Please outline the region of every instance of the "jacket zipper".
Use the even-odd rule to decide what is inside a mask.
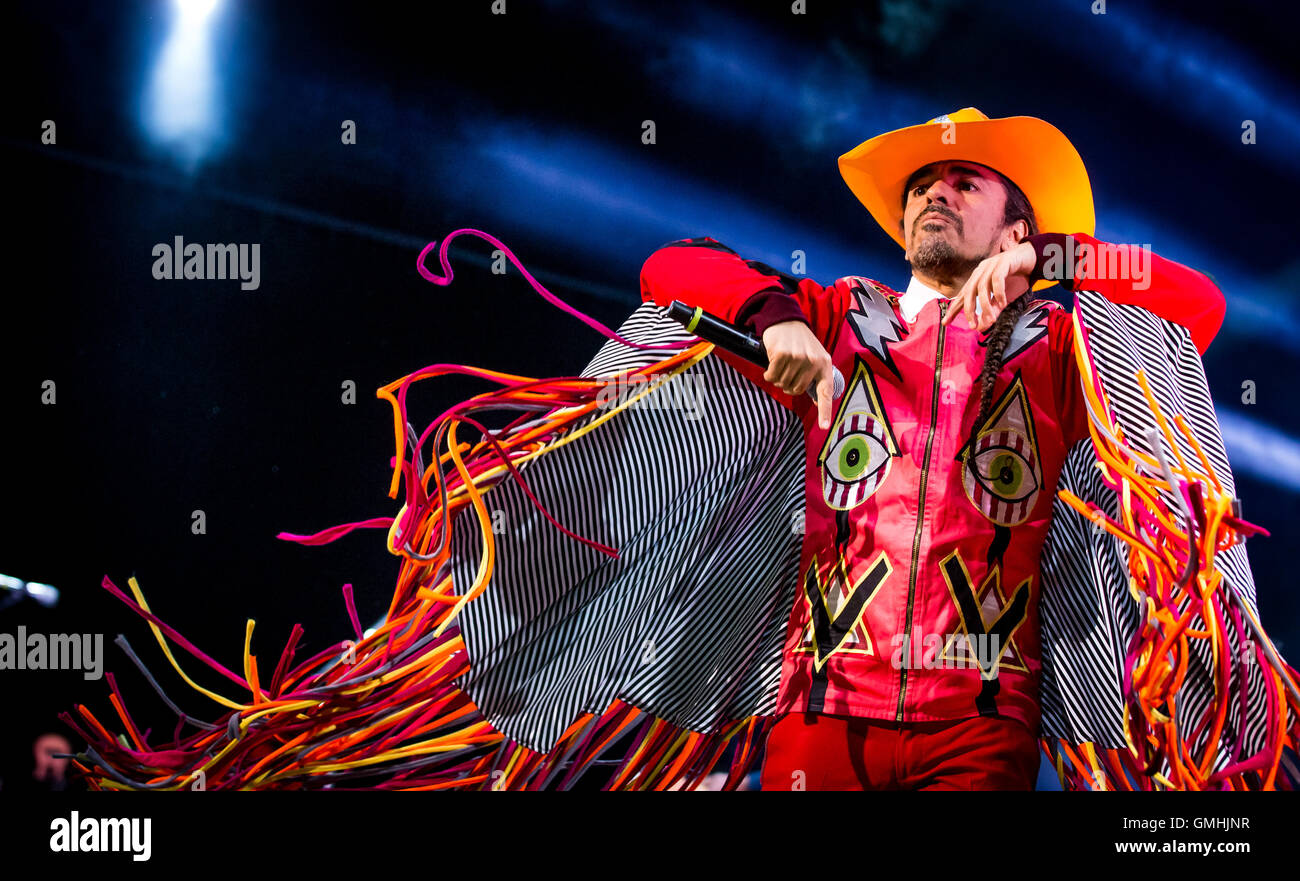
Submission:
[[[921,538],[923,528],[928,472],[933,439],[937,422],[937,409],[943,357],[943,347],[945,327],[942,322],[949,301],[939,301],[940,318],[932,399],[931,420],[921,469],[917,521],[913,545],[907,604],[905,631],[904,635],[906,648],[900,673],[900,693],[895,721],[901,723],[903,719],[908,666],[913,648],[910,643],[913,617],[913,607]]]

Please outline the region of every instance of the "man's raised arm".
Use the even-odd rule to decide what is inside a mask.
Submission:
[[[1138,306],[1187,328],[1199,353],[1203,356],[1223,323],[1227,302],[1219,288],[1204,274],[1136,245],[1115,245],[1078,232],[1072,235],[1045,233],[1028,238],[1038,257],[1034,277],[1058,280],[1070,290],[1094,290],[1116,304]],[[1059,266],[1075,268],[1070,278],[1062,277],[1063,272],[1053,272],[1052,259],[1054,253]]]
[[[848,294],[837,285],[825,288],[811,279],[795,277],[757,261],[745,260],[717,240],[707,237],[675,241],[654,252],[644,264],[641,275],[642,299],[666,307],[674,300],[702,309],[730,322],[751,327],[762,339],[770,362],[761,379],[788,395],[802,395],[807,388],[816,389],[819,422],[824,429],[830,426],[833,366],[827,350],[848,308]]]
[[[761,337],[771,325],[793,320],[801,321],[810,327],[823,346],[827,348],[847,308],[836,286],[825,287],[808,278],[798,278],[757,261],[744,259],[727,246],[708,236],[672,242],[655,251],[644,263],[640,279],[642,299],[665,307],[675,300],[703,309],[729,322],[749,326]]]

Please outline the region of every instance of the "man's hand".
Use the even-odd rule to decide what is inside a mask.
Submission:
[[[1022,242],[1013,248],[983,260],[972,272],[966,283],[952,301],[952,305],[942,321],[945,325],[950,323],[959,312],[964,312],[970,325],[981,332],[986,332],[1009,303],[1029,290],[1028,277],[1034,268],[1036,256],[1032,244]],[[979,311],[978,320],[976,316],[977,303]]]
[[[829,354],[808,325],[801,321],[791,320],[772,325],[762,335],[770,366],[762,377],[790,395],[803,394],[812,383],[816,383],[819,424],[824,429],[830,428],[833,387],[833,365]]]

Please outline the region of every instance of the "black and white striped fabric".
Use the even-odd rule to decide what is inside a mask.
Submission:
[[[548,750],[580,712],[601,712],[615,697],[694,731],[709,731],[722,720],[773,712],[779,681],[782,639],[794,595],[803,521],[803,439],[799,420],[718,358],[708,357],[576,442],[534,459],[520,470],[541,501],[567,528],[620,549],[617,562],[559,533],[539,515],[511,480],[496,485],[486,496],[489,508],[504,511],[504,528],[496,540],[496,568],[488,588],[459,618],[474,671],[461,683],[497,730],[533,749]],[[1138,626],[1140,609],[1127,591],[1127,547],[1057,500],[1042,557],[1042,735],[1122,748],[1122,673],[1125,650]],[[1199,359],[1186,330],[1136,307],[1119,306],[1086,291],[1077,300],[1107,392],[1132,443],[1142,450],[1150,417],[1133,374],[1142,367],[1167,414],[1184,413],[1225,487],[1233,482]],[[1090,439],[1072,448],[1058,484],[1117,517],[1117,497],[1101,481]],[[618,331],[640,344],[690,338],[661,309],[647,302]],[[460,589],[471,582],[482,550],[478,528],[466,511],[454,524],[453,579]],[[610,341],[599,351],[582,375],[609,376],[654,363],[662,357]],[[1254,609],[1254,586],[1243,546],[1221,555],[1217,564]],[[1212,696],[1207,657],[1190,676],[1179,712],[1198,713]],[[1259,748],[1263,678],[1256,669],[1249,682],[1248,750]],[[1231,743],[1244,720],[1234,702],[1224,742]],[[685,402],[698,403],[698,419]]]
[[[801,542],[803,434],[789,412],[718,358],[706,357],[583,437],[525,463],[519,470],[541,503],[568,529],[619,550],[617,561],[561,533],[534,508],[513,480],[501,481],[484,496],[489,509],[503,512],[491,584],[459,617],[472,668],[461,685],[498,731],[532,749],[547,751],[582,712],[602,712],[617,697],[674,724],[709,732],[726,720],[773,713],[780,673],[781,645],[793,600]],[[694,339],[654,304],[643,304],[618,331],[639,344]],[[452,580],[460,591],[472,582],[481,553],[480,529],[468,511],[453,526]],[[652,364],[671,353],[643,352],[610,340],[583,371],[585,377],[609,376]]]
[[[1043,733],[1076,742],[1091,741],[1106,747],[1124,748],[1121,695],[1124,657],[1139,624],[1141,610],[1128,591],[1128,547],[1057,499],[1041,562],[1044,590],[1040,607],[1044,647],[1042,693]],[[1079,292],[1075,307],[1088,334],[1095,366],[1129,446],[1149,456],[1155,456],[1148,434],[1154,428],[1162,455],[1172,464],[1177,461],[1147,404],[1135,374],[1142,370],[1167,421],[1180,413],[1188,423],[1226,491],[1235,494],[1235,485],[1200,358],[1187,330],[1136,306],[1115,305],[1097,292]],[[1262,670],[1254,663],[1246,666],[1247,719],[1243,720],[1239,701],[1231,701],[1222,741],[1230,748],[1219,752],[1216,769],[1225,766],[1242,725],[1246,724],[1243,756],[1263,747],[1266,687]],[[1082,441],[1071,450],[1058,484],[1118,519],[1118,496],[1101,481],[1091,440]],[[1193,640],[1193,662],[1177,705],[1181,732],[1188,732],[1214,696],[1210,647],[1206,640]],[[1255,586],[1244,544],[1217,555],[1215,565],[1238,596],[1257,614]],[[1161,489],[1161,498],[1175,512],[1183,510],[1182,498]],[[1234,664],[1228,685],[1232,695],[1240,694],[1243,679]],[[1239,658],[1243,647],[1229,629],[1229,651]],[[1188,746],[1196,753],[1203,748],[1208,728]],[[1205,627],[1199,616],[1192,627]]]

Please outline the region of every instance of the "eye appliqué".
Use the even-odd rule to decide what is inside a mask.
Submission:
[[[882,424],[869,413],[851,413],[837,427],[832,436],[832,444],[827,452],[824,469],[826,494],[833,507],[851,507],[850,500],[860,495],[863,500],[878,486],[888,467],[890,457],[887,447],[887,441]]]
[[[1037,451],[1036,434],[1023,382],[1018,372],[1010,386],[998,400],[986,422],[979,429],[973,443],[968,443],[956,457],[962,464],[962,483],[968,499],[993,523],[1004,526],[1015,526],[1027,520],[1038,498],[1042,484],[1041,462]]]
[[[893,457],[900,455],[897,443],[888,424],[874,378],[861,360],[856,363],[853,377],[819,458],[823,481],[823,497],[830,508],[838,510],[849,510],[860,504],[876,491],[888,474]]]
[[[1024,454],[1029,448],[1029,442],[1018,432],[1009,429],[982,435],[977,442],[974,455],[974,477],[984,490],[996,496],[1004,502],[1011,504],[1022,502],[1038,489],[1033,462]]]

